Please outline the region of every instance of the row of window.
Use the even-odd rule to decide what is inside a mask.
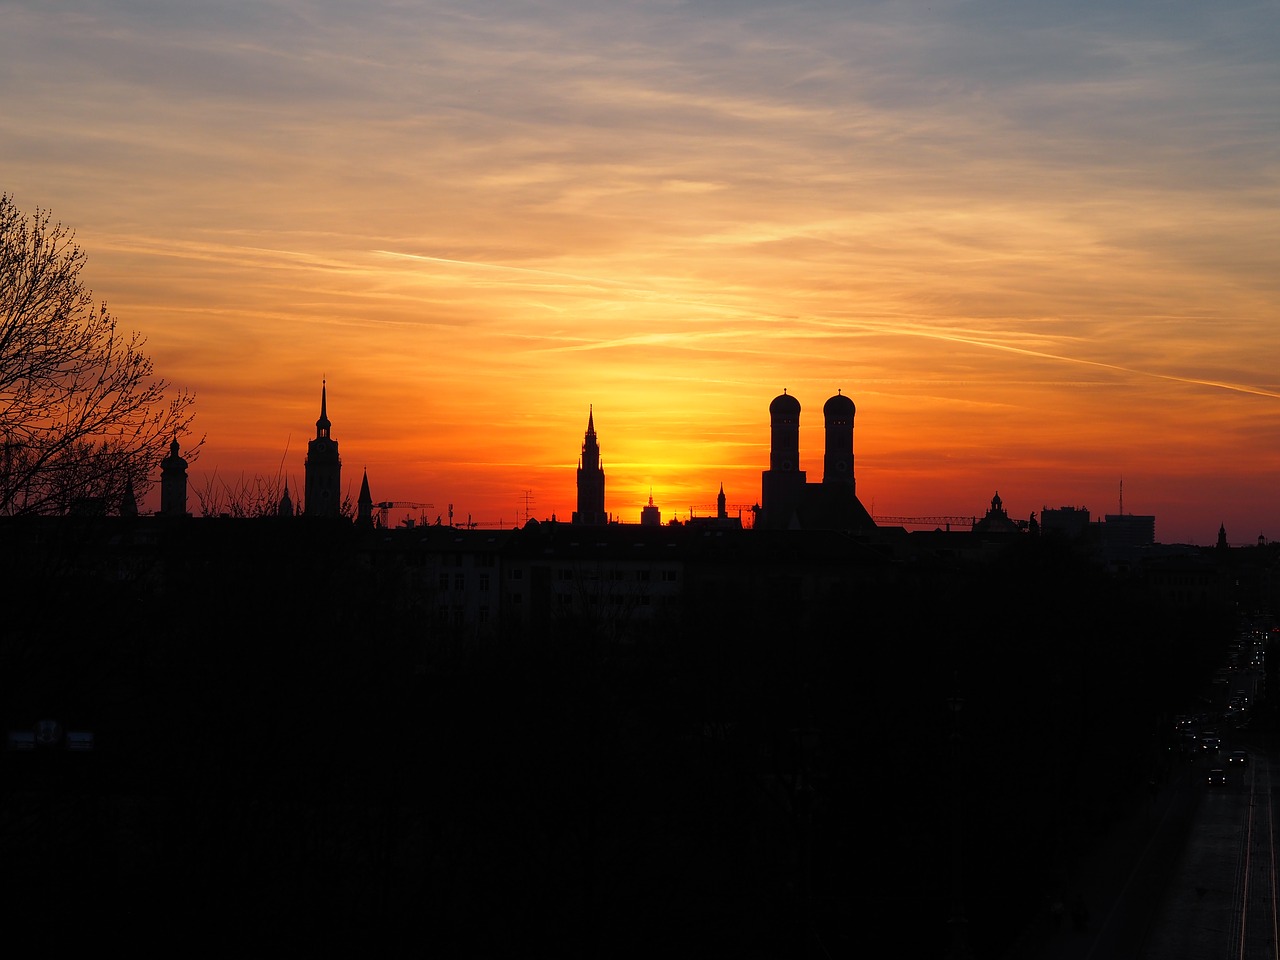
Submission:
[[[627,600],[632,600],[642,607],[649,607],[654,602],[650,596],[644,595],[628,598],[618,595],[612,595],[607,597],[590,596],[585,599],[588,606],[598,606],[604,603],[610,606],[622,606]],[[460,626],[466,622],[466,610],[463,605],[440,605],[437,609],[437,621],[443,625]],[[475,612],[475,622],[479,625],[489,624],[491,618],[489,606],[481,606]],[[562,609],[572,607],[575,599],[569,594],[559,594],[557,603]],[[516,606],[522,603],[522,594],[510,594],[507,599]]]
[[[632,571],[616,568],[612,568],[603,572],[603,579],[616,582],[630,579],[629,574],[634,573],[633,579],[639,582],[649,582],[652,578],[652,571],[648,569],[636,569]],[[601,572],[597,569],[591,570],[580,570],[568,567],[557,568],[557,579],[561,581],[594,581],[602,578]],[[665,582],[675,582],[678,578],[678,572],[673,569],[660,570],[660,579]],[[514,568],[511,572],[514,579],[519,579],[519,571]]]
[[[463,591],[466,585],[466,575],[462,573],[453,573],[441,572],[438,576],[438,589],[447,592],[451,587],[455,591]],[[599,579],[598,575],[575,576],[575,571],[570,568],[560,568],[557,572],[557,579],[563,582],[572,582],[580,580],[594,581]],[[477,587],[480,592],[488,592],[490,588],[490,574],[481,572],[478,576]],[[606,580],[620,582],[626,580],[626,571],[611,568],[607,573]],[[659,570],[661,582],[676,582],[678,578],[678,571],[671,569]],[[651,581],[651,570],[634,570],[636,582],[647,582]],[[512,568],[509,572],[509,579],[518,581],[523,579],[523,568]]]
[[[478,591],[483,592],[488,592],[490,588],[490,575],[486,573],[481,573],[478,580]],[[452,586],[455,591],[462,591],[465,586],[465,575],[461,573],[453,574]],[[441,591],[448,591],[450,587],[450,575],[446,573],[440,573],[438,580],[438,586]]]

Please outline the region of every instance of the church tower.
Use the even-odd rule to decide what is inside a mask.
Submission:
[[[825,449],[823,482],[827,484],[840,483],[855,487],[853,440],[855,405],[853,401],[839,392],[830,398],[823,407],[825,423]]]
[[[589,417],[577,472],[577,509],[571,518],[574,524],[591,525],[604,525],[608,522],[605,510],[605,478],[600,459],[600,452],[593,420],[593,409],[589,407]]]
[[[357,516],[356,520],[357,526],[365,528],[373,528],[373,522],[372,512],[373,504],[366,470],[363,475],[361,488],[357,503]]]
[[[180,456],[178,442],[176,438],[171,442],[169,456],[161,461],[161,515],[182,517],[187,516],[187,470],[188,462]]]
[[[762,475],[762,508],[759,520],[764,527],[772,529],[786,529],[791,527],[801,503],[806,482],[806,472],[799,469],[799,425],[801,404],[784,390],[783,394],[772,401],[769,407],[771,429],[770,466]]]
[[[320,416],[316,423],[317,429],[316,438],[308,442],[308,451],[305,463],[305,484],[304,515],[310,517],[336,517],[340,515],[340,461],[337,442],[331,438],[331,423],[327,416],[327,382],[322,380],[322,395]]]
[[[284,488],[282,497],[277,508],[277,516],[282,517],[291,518],[295,515],[292,500],[289,493],[287,477],[284,483]]]

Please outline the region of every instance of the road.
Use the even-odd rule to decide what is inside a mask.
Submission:
[[[1037,918],[1005,956],[1011,960],[1280,960],[1280,869],[1277,862],[1277,835],[1280,825],[1275,779],[1280,769],[1263,751],[1251,749],[1248,767],[1234,770],[1225,760],[1229,751],[1244,744],[1227,738],[1219,755],[1208,754],[1183,764],[1170,782],[1152,793],[1149,803],[1134,811],[1082,865],[1074,878],[1088,917],[1078,924],[1068,903],[1060,915]],[[1227,784],[1210,786],[1208,772],[1217,766],[1229,772]]]

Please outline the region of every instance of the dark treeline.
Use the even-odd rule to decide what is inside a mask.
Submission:
[[[48,716],[96,734],[93,753],[5,753],[0,847],[9,915],[53,931],[75,922],[137,938],[176,928],[197,942],[228,947],[404,942],[406,953],[501,956],[554,946],[563,955],[847,955],[858,946],[894,941],[916,956],[941,956],[957,903],[979,954],[997,957],[1070,873],[1073,861],[1169,771],[1173,715],[1193,705],[1231,639],[1235,616],[1227,607],[1167,608],[1136,578],[1116,578],[1061,544],[1026,538],[987,562],[908,564],[871,584],[796,605],[766,591],[686,603],[649,635],[618,644],[574,619],[483,643],[438,629],[399,594],[395,578],[322,548],[254,553],[165,580],[107,583],[60,556],[5,561],[11,598],[0,657],[0,694],[10,729]]]

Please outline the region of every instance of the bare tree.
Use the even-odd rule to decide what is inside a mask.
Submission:
[[[0,196],[0,515],[62,514],[83,501],[118,507],[129,485],[138,497],[146,492],[169,443],[190,430],[195,396],[156,377],[141,334],[121,332],[104,304],[98,305],[80,277],[87,258],[70,230],[38,208],[32,217],[21,212],[7,193]],[[189,462],[197,455],[203,439],[182,452]]]
[[[256,475],[250,480],[243,475],[233,482],[222,479],[215,470],[214,474],[206,479],[204,487],[195,489],[200,515],[206,517],[229,516],[239,518],[273,517],[279,515],[281,502],[285,491],[280,477],[273,478]]]

